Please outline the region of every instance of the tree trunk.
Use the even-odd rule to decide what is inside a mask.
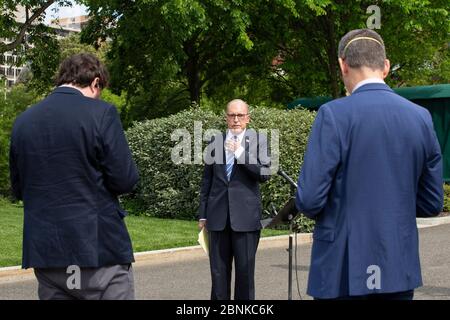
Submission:
[[[339,98],[339,73],[337,51],[337,47],[334,20],[334,14],[332,11],[328,11],[327,15],[325,17],[326,21],[326,25],[327,47],[327,52],[328,64],[330,80],[330,87],[333,98]]]
[[[195,41],[190,41],[185,42],[184,46],[184,50],[187,56],[187,60],[185,64],[185,70],[188,82],[188,88],[190,95],[190,99],[191,105],[198,107],[200,106],[201,89],[201,85],[199,65],[199,55],[195,48]]]

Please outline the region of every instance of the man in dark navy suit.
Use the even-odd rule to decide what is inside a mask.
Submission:
[[[97,58],[89,54],[78,54],[68,58],[61,64],[57,80],[57,88],[44,100],[28,109],[16,119],[12,132],[10,154],[11,179],[14,196],[24,202],[23,268],[33,268],[39,283],[38,291],[40,299],[134,299],[133,275],[131,265],[134,260],[130,238],[123,219],[127,213],[120,207],[117,196],[132,191],[139,179],[137,169],[133,160],[115,107],[99,99],[102,90],[108,83],[107,71]]]
[[[388,75],[390,64],[386,58],[384,42],[376,32],[366,29],[348,32],[339,42],[339,62],[343,80],[350,96],[328,102],[320,108],[311,132],[298,182],[296,201],[297,208],[307,216],[315,220],[308,288],[308,294],[318,299],[412,299],[415,288],[422,285],[416,216],[428,217],[437,215],[443,207],[443,186],[441,153],[429,111],[395,94],[382,80]]]
[[[231,296],[231,275],[233,259],[235,263],[235,284],[234,299],[239,300],[255,300],[255,286],[254,281],[255,257],[259,241],[261,225],[261,196],[259,188],[259,183],[266,181],[270,178],[270,161],[267,150],[267,138],[246,127],[250,120],[248,105],[240,99],[236,99],[229,102],[226,109],[226,113],[228,129],[225,134],[216,135],[208,147],[208,153],[214,156],[214,162],[205,164],[201,189],[199,214],[200,218],[199,228],[207,227],[210,242],[209,251],[212,284],[211,299],[216,300],[229,300]]]

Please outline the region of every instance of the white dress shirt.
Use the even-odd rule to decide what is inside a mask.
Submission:
[[[359,88],[364,85],[371,83],[380,83],[385,84],[384,80],[379,78],[368,78],[366,79],[361,81],[356,84],[352,91],[352,93],[356,91]]]
[[[230,159],[231,161],[231,157],[238,158],[241,156],[245,149],[243,148],[241,144],[245,134],[246,129],[244,129],[241,133],[237,134],[238,135],[232,133],[228,128],[226,136],[225,141],[229,140],[233,140],[234,136],[236,136],[238,141],[240,145],[238,149],[233,153],[225,149],[226,153],[226,162],[227,164]],[[199,219],[199,221],[205,221],[208,219]]]
[[[242,140],[245,134],[246,129],[244,129],[241,133],[237,134],[238,135],[232,133],[231,130],[227,130],[227,133],[225,141],[229,140],[233,140],[233,136],[237,136],[237,141],[238,141],[240,145],[238,149],[233,153],[226,150],[226,163],[228,163],[231,158],[232,157],[237,158],[235,159],[239,158],[244,151],[244,149],[241,144],[242,142]]]

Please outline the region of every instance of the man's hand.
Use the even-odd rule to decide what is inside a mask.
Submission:
[[[198,225],[199,230],[203,229],[204,227],[206,231],[206,220],[199,220]]]
[[[225,141],[225,149],[230,152],[233,153],[240,147],[240,143],[237,141],[235,141],[230,139]]]

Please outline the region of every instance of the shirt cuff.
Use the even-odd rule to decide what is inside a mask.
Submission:
[[[240,157],[244,151],[244,148],[242,146],[238,146],[240,147],[235,151],[234,155],[236,159]]]

